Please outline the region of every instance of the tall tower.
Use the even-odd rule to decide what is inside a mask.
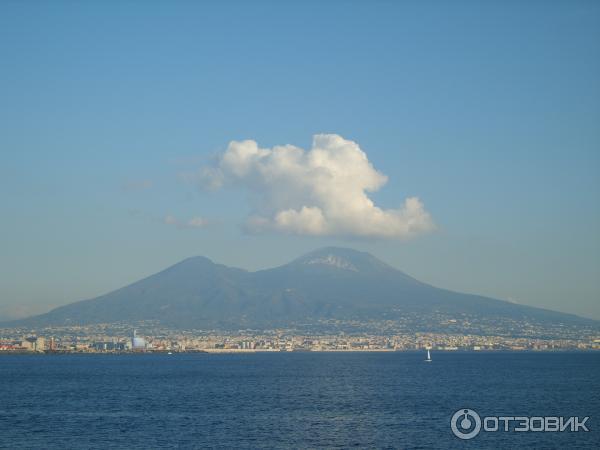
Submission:
[[[145,350],[147,346],[145,339],[143,337],[139,337],[137,336],[137,332],[134,328],[132,339],[132,350]]]

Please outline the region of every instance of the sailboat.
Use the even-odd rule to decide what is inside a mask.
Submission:
[[[432,361],[429,349],[427,351],[427,359],[425,361],[427,362],[431,362]]]

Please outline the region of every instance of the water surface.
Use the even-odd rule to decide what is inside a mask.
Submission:
[[[600,414],[600,353],[432,353],[433,363],[423,362],[425,355],[420,353],[269,353],[214,355],[203,354],[89,355],[7,355],[0,357],[0,448],[12,449],[99,448],[309,448],[515,448],[529,446],[540,448],[600,448],[598,421]],[[516,416],[588,416],[589,433],[481,433],[470,442],[456,439],[448,424],[454,411],[467,406],[483,416],[497,415]]]

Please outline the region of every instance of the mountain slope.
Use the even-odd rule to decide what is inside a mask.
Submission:
[[[342,321],[404,320],[408,317],[426,317],[435,315],[476,317],[484,321],[509,320],[540,323],[591,324],[596,322],[575,316],[511,303],[480,296],[457,293],[427,285],[382,262],[370,254],[349,249],[328,247],[307,254],[283,266],[255,272],[249,272],[216,264],[204,257],[189,258],[154,275],[102,296],[57,308],[46,314],[14,322],[13,326],[22,325],[39,326],[126,322],[153,320],[173,328],[269,328],[289,326],[299,323],[317,323],[334,319]]]

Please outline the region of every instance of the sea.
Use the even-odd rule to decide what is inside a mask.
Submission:
[[[425,352],[349,352],[343,353],[281,352],[244,354],[130,354],[0,355],[0,449],[51,449],[274,448],[344,448],[437,449],[600,448],[600,352],[533,353],[529,352],[432,352],[432,362],[425,362]],[[512,421],[507,432],[502,421],[494,432],[495,417],[526,417],[531,428],[540,429],[540,417],[577,417],[589,431],[516,431]],[[481,423],[479,432],[469,439],[457,438],[450,423],[455,414],[462,437],[477,429],[476,413]]]

